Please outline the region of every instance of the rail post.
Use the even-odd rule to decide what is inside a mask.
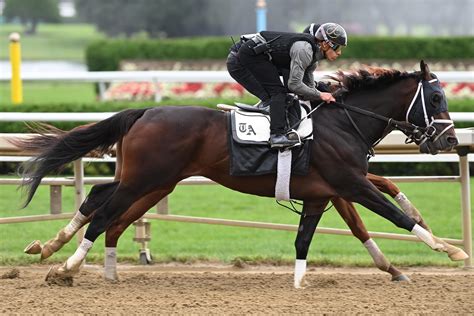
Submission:
[[[460,183],[461,181],[461,196],[462,218],[463,245],[465,251],[469,256],[464,262],[465,268],[473,268],[472,261],[472,257],[473,253],[472,248],[472,234],[471,211],[470,188],[470,181],[469,162],[468,157],[469,147],[462,147],[457,150],[459,157]]]
[[[21,104],[23,101],[23,97],[22,84],[20,72],[21,62],[21,54],[20,37],[19,33],[14,32],[10,34],[9,38],[10,42],[9,48],[11,67],[11,100],[13,104]]]

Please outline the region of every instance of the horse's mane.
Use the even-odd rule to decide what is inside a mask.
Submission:
[[[385,87],[400,80],[408,78],[418,78],[419,72],[408,73],[393,69],[389,69],[377,67],[368,67],[347,73],[342,71],[339,71],[332,75],[329,75],[327,78],[334,80],[346,88],[348,92],[365,89],[376,89]]]

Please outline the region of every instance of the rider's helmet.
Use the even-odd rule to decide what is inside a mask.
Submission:
[[[324,23],[315,31],[314,35],[318,40],[325,41],[335,51],[339,49],[343,46],[347,46],[347,34],[343,27],[338,24],[334,23]]]
[[[306,27],[303,31],[303,33],[305,33],[309,34],[313,36],[315,35],[315,33],[319,27],[321,25],[314,23],[312,23]]]

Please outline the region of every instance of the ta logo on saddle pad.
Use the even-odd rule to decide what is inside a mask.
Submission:
[[[243,133],[247,135],[257,135],[252,125],[245,123],[239,123],[239,132]]]

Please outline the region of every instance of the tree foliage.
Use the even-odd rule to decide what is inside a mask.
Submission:
[[[48,22],[55,23],[60,22],[60,18],[58,4],[58,0],[6,0],[3,14],[8,21],[17,18],[27,27],[26,34],[35,34],[37,30],[37,27],[40,22]]]
[[[80,18],[88,22],[95,24],[99,30],[111,36],[124,35],[128,37],[136,33],[145,32],[151,37],[177,37],[182,36],[211,35],[219,31],[216,22],[219,18],[216,14],[212,18],[208,18],[220,3],[216,0],[136,0],[132,1],[126,0],[110,0],[106,1],[84,0],[76,0],[76,9]]]

